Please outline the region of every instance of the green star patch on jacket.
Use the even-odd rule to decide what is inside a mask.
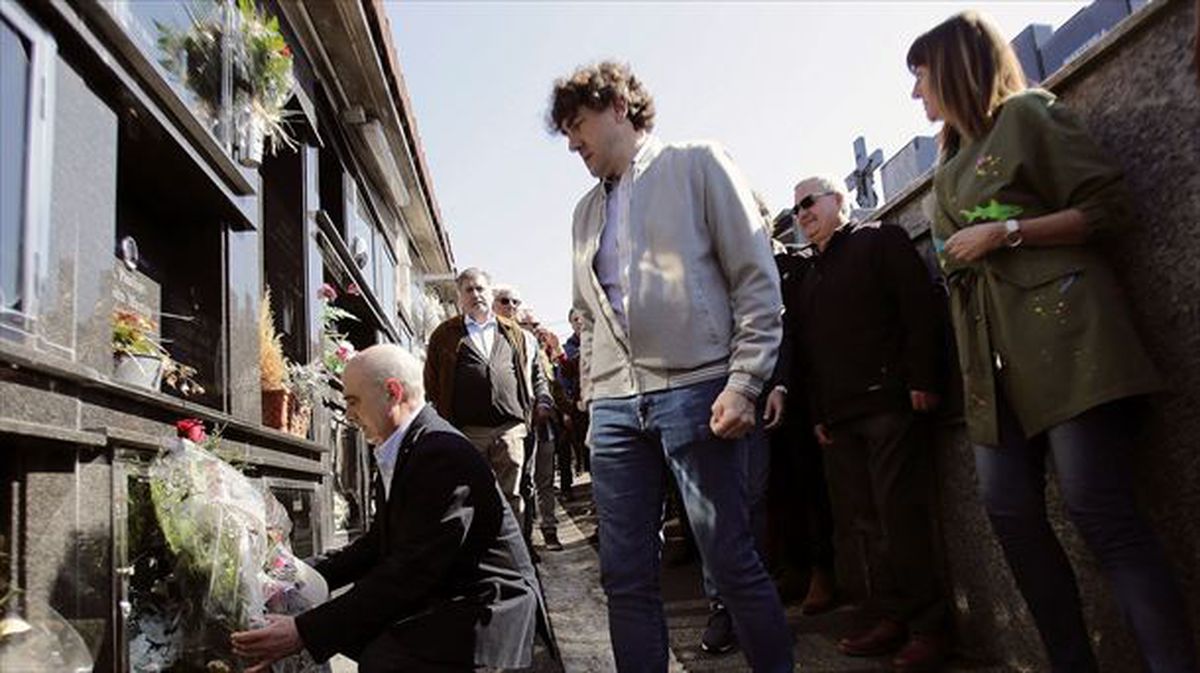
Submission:
[[[1019,206],[999,203],[995,199],[991,199],[986,205],[977,206],[973,209],[960,211],[968,223],[998,221],[1003,221],[1014,218],[1022,213],[1024,209]]]

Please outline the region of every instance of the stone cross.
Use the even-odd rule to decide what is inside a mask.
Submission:
[[[854,140],[854,149],[856,168],[846,179],[845,183],[848,190],[855,192],[858,205],[866,209],[874,209],[878,203],[878,199],[874,189],[874,172],[883,164],[883,155],[881,150],[876,149],[868,156],[864,137],[860,136]]]

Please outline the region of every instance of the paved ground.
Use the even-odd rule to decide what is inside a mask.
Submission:
[[[565,548],[562,552],[547,552],[540,548],[540,535],[535,532],[535,543],[541,555],[539,570],[562,658],[562,667],[552,661],[539,643],[531,673],[611,673],[615,671],[608,634],[606,606],[599,579],[595,512],[590,496],[590,484],[585,476],[573,489],[572,498],[559,499],[568,516],[560,516],[559,537]],[[708,617],[707,600],[703,597],[698,561],[671,563],[683,551],[677,522],[669,522],[662,582],[671,643],[670,673],[750,672],[739,651],[716,657],[703,652],[698,645]],[[856,611],[848,605],[825,615],[810,617],[801,615],[797,604],[787,606],[787,616],[796,638],[796,671],[807,673],[876,673],[890,670],[887,659],[858,659],[841,656],[836,650],[835,641],[855,629]],[[1011,673],[1010,668],[956,660],[944,673]],[[334,673],[356,673],[351,661],[334,661]]]
[[[561,501],[570,517],[560,525],[560,538],[567,549],[560,553],[543,552],[540,568],[547,600],[563,657],[564,670],[570,673],[608,673],[614,670],[608,637],[604,596],[599,586],[598,557],[596,553],[596,518],[590,496],[590,485],[585,479],[573,489],[574,498]],[[739,651],[715,657],[700,650],[699,641],[707,621],[708,604],[702,593],[699,562],[671,563],[684,551],[677,522],[668,522],[662,583],[672,650],[670,673],[733,672],[751,671]],[[873,673],[890,670],[887,658],[863,659],[844,657],[836,650],[835,641],[855,630],[858,621],[856,611],[848,605],[825,615],[811,617],[800,614],[798,603],[787,606],[787,618],[795,634],[797,670],[807,673]],[[1009,673],[1009,668],[959,660],[946,669],[945,673]],[[538,673],[556,670],[539,661]]]

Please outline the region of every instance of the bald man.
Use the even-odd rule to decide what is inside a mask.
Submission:
[[[373,445],[379,477],[375,480],[376,515],[367,534],[345,548],[317,561],[315,567],[333,590],[353,583],[351,590],[294,618],[271,614],[265,628],[233,634],[234,651],[256,663],[249,673],[269,672],[271,662],[305,648],[319,662],[339,652],[356,660],[362,673],[449,671],[474,671],[476,667],[519,668],[530,666],[534,633],[542,608],[535,572],[511,511],[505,504],[492,471],[471,443],[425,403],[422,364],[396,345],[376,345],[361,352],[347,364],[343,379],[347,416]]]

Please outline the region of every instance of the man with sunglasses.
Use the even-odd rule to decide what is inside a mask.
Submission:
[[[793,671],[791,637],[778,596],[755,550],[749,526],[744,473],[751,432],[756,426],[755,402],[773,369],[781,337],[781,294],[766,231],[749,187],[725,151],[712,143],[666,144],[651,135],[655,105],[644,85],[625,64],[606,62],[581,68],[555,83],[548,120],[551,131],[564,135],[596,181],[574,211],[574,305],[582,319],[580,380],[583,399],[590,402],[593,493],[599,517],[601,575],[608,602],[610,632],[618,671],[666,673],[668,662],[668,635],[659,583],[662,517],[667,469],[675,475],[702,560],[730,614],[743,651],[756,673]]]
[[[553,409],[539,405],[535,411],[531,431],[525,438],[525,458],[520,490],[527,510],[521,520],[522,531],[529,540],[535,521],[541,531],[544,548],[548,551],[560,551],[564,548],[557,535],[556,503],[553,484],[554,448],[550,427]],[[517,289],[508,285],[496,285],[494,291],[493,312],[518,323],[525,333],[527,349],[537,354],[532,365],[532,375],[536,386],[545,385],[549,391],[553,370],[536,338],[537,321],[532,311],[523,302]]]
[[[517,322],[518,313],[521,308],[523,301],[515,288],[511,286],[502,284],[497,284],[493,289],[493,298],[492,309],[496,314]]]
[[[535,418],[549,413],[552,401],[547,383],[536,366],[536,343],[531,347],[524,330],[511,318],[493,311],[491,279],[486,272],[473,267],[462,271],[456,279],[461,315],[448,318],[436,328],[430,338],[424,372],[427,399],[443,417],[459,429],[487,459],[515,516],[521,521],[524,510],[520,489],[526,456],[525,439]]]
[[[814,432],[823,449],[840,549],[858,549],[860,536],[866,540],[872,604],[878,620],[872,628],[838,642],[839,650],[850,656],[894,655],[894,669],[905,672],[935,670],[945,657],[946,608],[934,558],[929,502],[932,454],[927,415],[937,407],[945,373],[943,324],[934,281],[903,228],[875,223],[860,224],[851,220],[849,196],[829,178],[811,177],[795,185],[795,214],[800,228],[816,251],[787,315],[797,337],[794,352],[810,402]]]

